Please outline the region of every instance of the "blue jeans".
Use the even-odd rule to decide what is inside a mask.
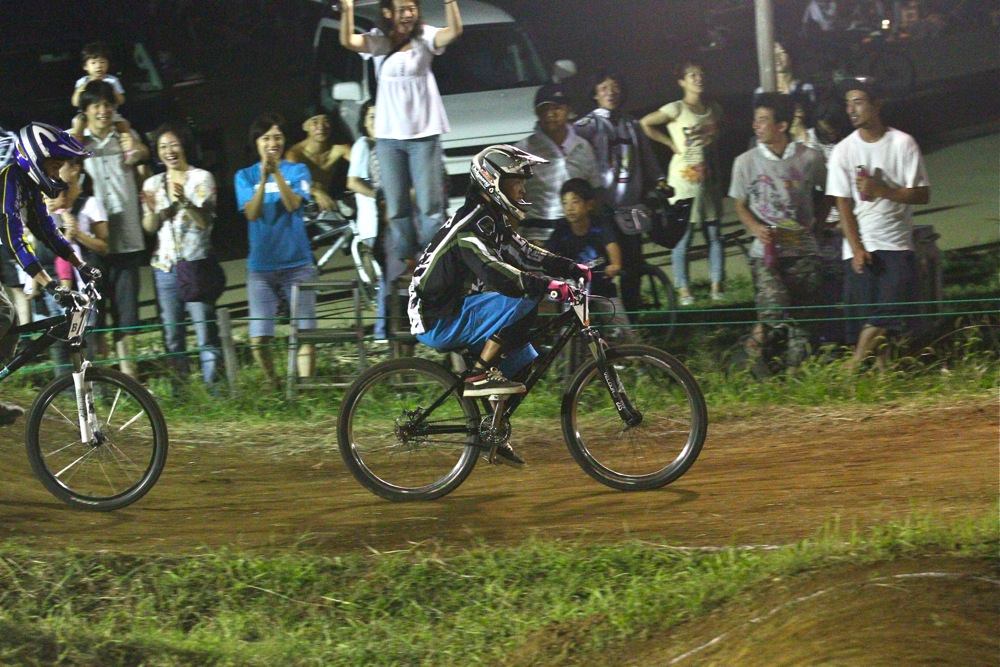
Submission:
[[[218,362],[221,356],[220,344],[217,325],[215,321],[215,305],[207,303],[185,303],[178,297],[176,275],[174,271],[166,272],[154,268],[154,278],[161,319],[164,325],[164,336],[166,349],[177,372],[183,376],[189,373],[189,363],[186,353],[186,343],[185,310],[194,324],[199,350],[200,363],[204,382],[210,386],[218,379]]]
[[[724,254],[719,221],[706,221],[701,223],[703,234],[709,247],[710,278],[712,283],[721,283],[724,278]],[[688,288],[688,270],[687,255],[695,223],[691,223],[684,235],[672,250],[672,263],[675,289]]]
[[[275,336],[275,322],[279,308],[279,304],[282,299],[290,305],[292,285],[316,280],[317,270],[313,263],[300,266],[269,271],[261,271],[247,270],[247,290],[250,320],[249,333],[252,338],[271,337]],[[299,296],[298,329],[316,329],[316,292],[312,290],[303,290]]]
[[[410,140],[378,139],[376,145],[392,239],[391,245],[399,258],[405,260],[413,258],[429,243],[434,234],[443,225],[445,208],[444,169],[440,136],[434,136]],[[419,223],[419,230],[415,224],[412,208],[411,187],[414,191]]]

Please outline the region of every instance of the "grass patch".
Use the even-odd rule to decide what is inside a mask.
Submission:
[[[13,665],[426,665],[503,663],[527,644],[537,645],[539,633],[560,636],[560,652],[576,659],[595,658],[610,645],[647,636],[655,630],[701,615],[736,595],[771,580],[838,565],[937,554],[997,561],[998,527],[997,516],[944,525],[926,516],[885,525],[863,534],[832,525],[810,540],[772,550],[741,549],[691,550],[640,542],[608,545],[531,541],[515,548],[448,551],[427,544],[405,552],[328,558],[299,550],[267,557],[225,550],[182,557],[130,556],[112,553],[33,553],[10,544],[0,548],[0,663]],[[550,664],[543,655],[534,655],[537,664]]]

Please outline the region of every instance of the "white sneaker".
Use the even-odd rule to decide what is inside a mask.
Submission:
[[[716,302],[725,300],[726,296],[725,292],[720,291],[718,292],[711,293],[711,300]]]
[[[679,304],[682,306],[689,306],[694,305],[695,299],[693,295],[683,295],[679,297]]]

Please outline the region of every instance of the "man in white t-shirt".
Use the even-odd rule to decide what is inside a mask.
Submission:
[[[919,147],[911,136],[885,125],[880,116],[882,100],[875,81],[870,78],[859,78],[850,83],[845,96],[847,114],[855,131],[833,148],[828,167],[827,194],[835,198],[844,231],[843,256],[845,263],[844,299],[848,315],[862,318],[847,320],[847,342],[856,341],[853,363],[857,365],[870,354],[879,338],[889,332],[906,334],[909,322],[905,315],[911,312],[917,275],[913,242],[912,205],[928,203],[930,195],[928,177]]]

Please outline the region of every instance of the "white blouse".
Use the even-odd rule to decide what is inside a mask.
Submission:
[[[362,54],[375,58],[378,83],[375,111],[374,137],[402,140],[422,138],[447,133],[450,128],[444,107],[431,66],[433,57],[444,53],[444,48],[435,48],[434,37],[440,28],[423,25],[422,34],[412,40],[407,50],[399,51],[386,58],[392,49],[390,39],[377,29],[365,34],[369,54]]]

